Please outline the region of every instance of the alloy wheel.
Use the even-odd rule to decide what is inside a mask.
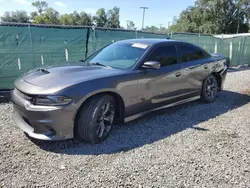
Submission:
[[[106,136],[107,134],[110,130],[113,123],[114,117],[114,106],[111,102],[107,102],[107,103],[103,105],[100,111],[100,113],[97,120],[96,133],[96,135],[100,138]]]
[[[217,89],[217,85],[216,81],[214,77],[211,77],[206,80],[206,85],[205,90],[206,94],[209,99],[212,99],[216,97]]]

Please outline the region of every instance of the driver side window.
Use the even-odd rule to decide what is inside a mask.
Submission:
[[[155,49],[153,51],[147,59],[147,61],[155,61],[160,62],[161,66],[162,67],[171,65],[176,64],[177,64],[177,53],[175,45],[167,45],[169,46],[164,46],[158,47]]]

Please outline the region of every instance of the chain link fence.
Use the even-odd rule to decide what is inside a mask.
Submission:
[[[191,42],[200,46],[211,53],[219,53],[227,56],[230,60],[230,66],[236,66],[246,64],[250,64],[250,37],[237,37],[230,39],[220,39],[209,35],[205,35],[185,33],[173,33],[168,35],[149,33],[138,31],[115,29],[95,28],[89,27],[67,26],[42,25],[7,23],[0,23],[0,89],[9,89],[13,88],[13,83],[16,78],[33,68],[45,65],[51,65],[66,64],[71,61],[82,60],[97,50],[110,43],[124,39],[141,38],[169,38]]]

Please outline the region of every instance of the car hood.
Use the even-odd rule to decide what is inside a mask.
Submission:
[[[57,66],[43,67],[32,70],[22,76],[21,79],[30,84],[40,87],[44,88],[59,87],[66,87],[70,85],[78,83],[95,79],[102,78],[119,74],[124,70],[103,67],[101,66],[93,65],[73,64],[75,65]]]

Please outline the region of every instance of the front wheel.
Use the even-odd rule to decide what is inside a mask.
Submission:
[[[80,141],[84,141],[92,143],[98,143],[102,142],[105,138],[107,138],[111,130],[114,121],[115,113],[115,101],[113,97],[109,95],[97,95],[99,96],[95,96],[85,103],[80,110],[76,124],[75,134],[76,138],[80,140]]]
[[[203,82],[201,94],[201,99],[205,102],[210,103],[214,101],[215,101],[216,97],[217,97],[218,87],[218,83],[216,77],[213,75],[211,75],[207,77]]]

